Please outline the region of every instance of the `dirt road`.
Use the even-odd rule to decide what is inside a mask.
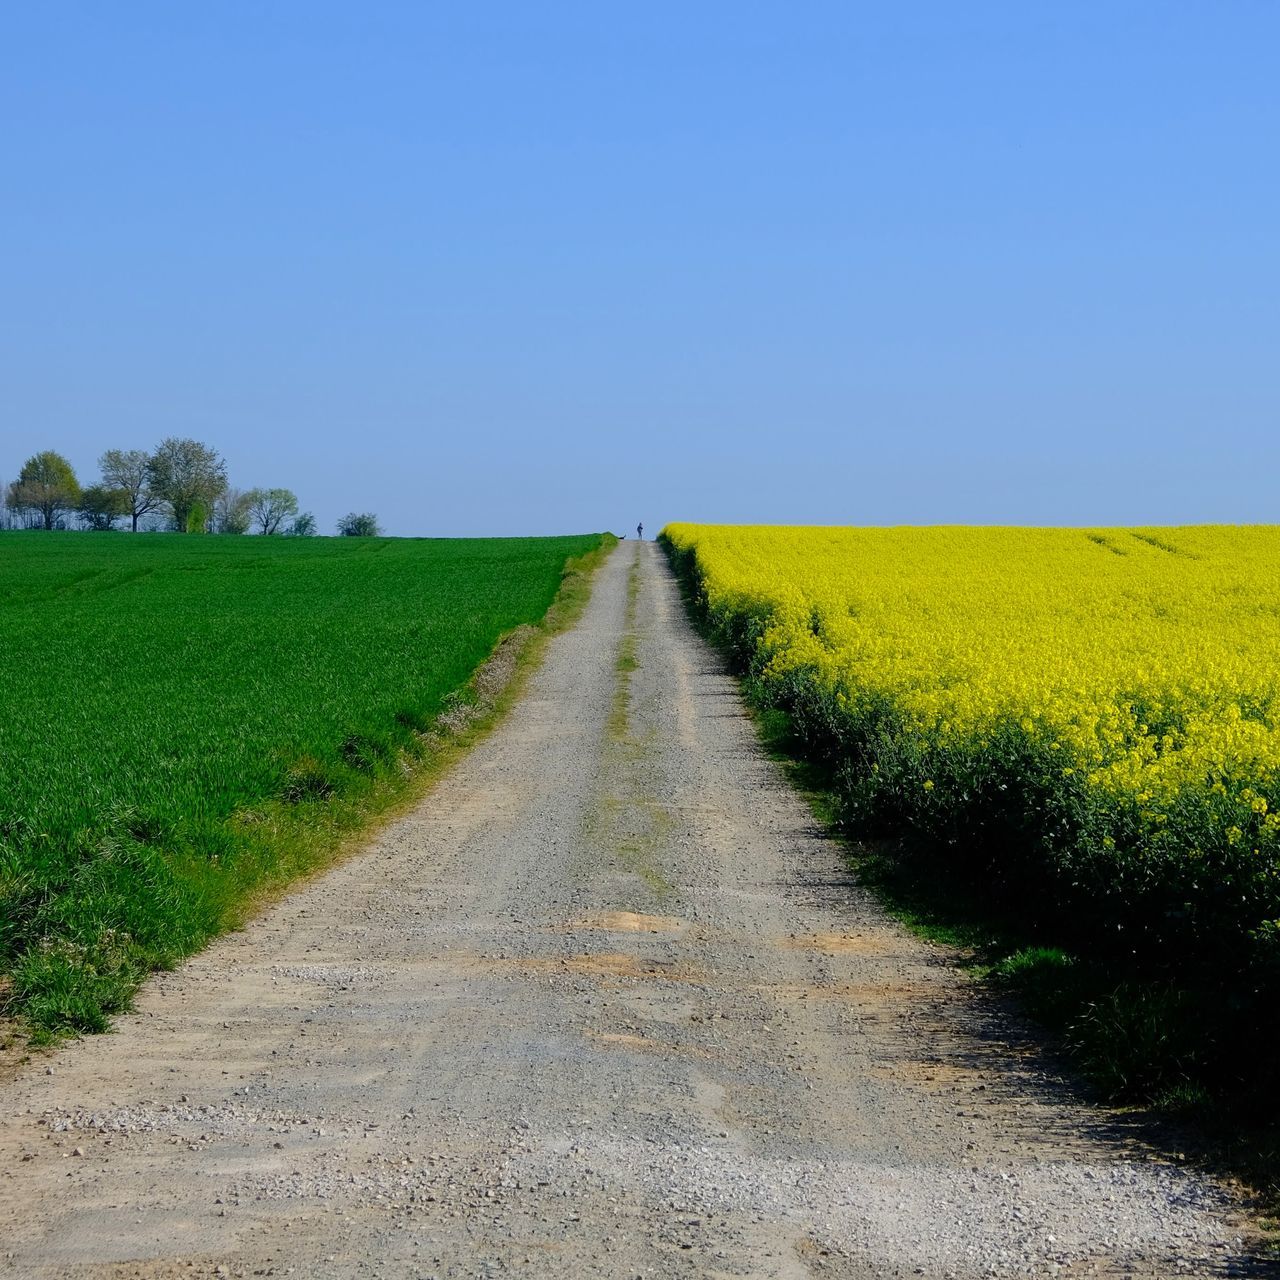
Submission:
[[[555,641],[520,706],[410,816],[390,827],[367,850],[174,973],[157,978],[115,1034],[70,1045],[7,1087],[0,1133],[0,1274],[27,1276],[834,1276],[1261,1275],[1228,1193],[1147,1153],[1106,1115],[1077,1105],[1015,1028],[970,998],[941,953],[890,926],[849,882],[840,856],[759,749],[733,684],[687,626],[673,582],[653,545],[623,544],[603,569],[582,622]]]

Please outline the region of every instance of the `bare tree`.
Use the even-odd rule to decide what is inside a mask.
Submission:
[[[30,457],[21,470],[18,480],[11,485],[7,497],[8,504],[12,509],[29,513],[41,527],[50,530],[57,528],[66,514],[75,508],[80,496],[80,487],[71,464],[65,457],[51,450],[47,450]]]
[[[39,514],[21,505],[19,499],[17,482],[0,485],[0,528],[12,531],[34,529],[41,523]]]
[[[262,535],[273,535],[279,532],[283,521],[288,517],[296,515],[298,511],[298,499],[290,490],[282,488],[254,488],[247,496],[251,517]]]
[[[250,494],[228,486],[215,500],[213,508],[213,531],[217,533],[242,535],[248,532],[252,518],[250,508]]]
[[[150,490],[168,506],[174,526],[179,531],[203,531],[203,521],[198,518],[201,512],[207,513],[217,498],[227,487],[226,465],[214,449],[193,439],[170,437],[161,442],[149,460],[147,472]]]
[[[122,492],[127,505],[124,513],[130,517],[132,531],[137,533],[140,517],[160,510],[164,502],[151,488],[149,469],[150,456],[145,450],[123,450],[114,449],[105,451],[99,460],[104,486]]]

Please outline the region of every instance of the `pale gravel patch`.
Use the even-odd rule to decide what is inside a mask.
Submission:
[[[341,991],[347,991],[383,981],[386,975],[385,969],[380,966],[336,964],[314,964],[273,965],[270,972],[277,976],[302,982],[311,983]]]

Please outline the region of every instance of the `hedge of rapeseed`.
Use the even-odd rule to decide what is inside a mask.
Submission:
[[[1123,971],[1195,985],[1246,1018],[1266,1015],[1280,980],[1280,527],[1194,527],[1167,529],[853,528],[719,527],[675,524],[662,535],[700,608],[765,703],[787,709],[806,752],[831,769],[845,822],[857,835],[906,834],[1022,915],[1088,954],[1111,956]]]

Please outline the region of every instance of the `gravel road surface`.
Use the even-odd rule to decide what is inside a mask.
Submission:
[[[1246,1218],[1231,1191],[1156,1155],[1115,1116],[1080,1104],[1015,1020],[977,998],[940,951],[899,931],[851,883],[840,855],[759,748],[733,683],[687,625],[674,582],[653,544],[623,543],[604,566],[582,621],[554,641],[520,704],[410,815],[385,829],[367,849],[149,987],[113,1035],[77,1042],[33,1063],[0,1094],[0,1274],[17,1276],[744,1277],[1263,1276]]]

